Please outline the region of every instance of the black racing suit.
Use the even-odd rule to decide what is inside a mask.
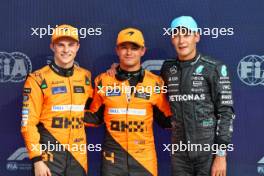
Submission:
[[[173,114],[172,123],[172,144],[176,144],[180,147],[180,143],[184,144],[188,144],[190,148],[184,151],[175,151],[172,157],[172,169],[173,175],[181,176],[202,175],[210,175],[210,170],[213,159],[212,152],[216,150],[216,145],[212,144],[220,144],[228,145],[230,142],[233,130],[233,121],[234,117],[231,83],[227,69],[225,65],[209,57],[198,54],[191,61],[180,61],[176,59],[165,61],[161,70],[161,75],[165,83],[168,87],[168,95],[171,108]],[[191,144],[197,144],[200,146],[196,150],[195,147],[191,148]],[[176,145],[171,148],[177,150]],[[208,146],[212,146],[210,152]]]

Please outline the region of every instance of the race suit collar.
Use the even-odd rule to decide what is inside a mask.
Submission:
[[[192,66],[196,63],[198,63],[196,62],[200,59],[201,55],[201,54],[197,52],[196,56],[192,59],[187,61],[180,61],[178,58],[177,61],[180,67],[184,68],[185,67]]]
[[[52,61],[49,65],[52,70],[57,74],[61,76],[68,77],[72,76],[74,71],[74,65],[70,68],[66,69],[62,68],[55,64],[54,60],[53,63]]]
[[[117,67],[116,72],[117,70],[116,78],[121,81],[126,80],[128,80],[132,78],[134,79],[135,77],[138,81],[136,82],[143,82],[144,74],[145,72],[143,68],[141,66],[139,70],[130,72],[124,70],[119,67],[121,66]]]

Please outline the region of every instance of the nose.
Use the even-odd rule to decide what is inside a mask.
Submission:
[[[128,48],[127,51],[127,55],[130,55],[132,51],[131,48]]]
[[[64,52],[66,53],[69,52],[69,47],[68,46],[64,46],[63,51]]]
[[[179,35],[179,43],[183,43],[184,41],[184,36],[183,35]]]

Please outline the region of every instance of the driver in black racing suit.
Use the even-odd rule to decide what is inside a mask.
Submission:
[[[192,17],[183,16],[173,20],[171,25],[173,33],[172,42],[178,55],[178,59],[169,60],[165,61],[161,70],[161,75],[163,79],[168,87],[168,95],[171,109],[174,115],[172,119],[172,145],[189,144],[189,148],[184,151],[173,151],[172,160],[172,174],[179,176],[210,176],[226,176],[226,150],[230,143],[233,130],[233,121],[234,117],[231,83],[226,65],[218,61],[197,52],[196,45],[199,41],[200,37],[196,29],[197,25]],[[197,144],[203,147],[207,146],[211,146],[210,151],[205,148],[190,148],[191,144]]]

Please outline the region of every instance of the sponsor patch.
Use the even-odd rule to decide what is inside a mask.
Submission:
[[[29,109],[25,108],[23,108],[22,111],[22,115],[28,115],[29,113]]]
[[[121,92],[120,89],[116,89],[118,88],[115,89],[110,91],[108,90],[106,91],[106,95],[107,97],[116,96],[121,96]]]
[[[60,86],[58,87],[52,87],[52,93],[53,95],[58,94],[68,93],[67,92],[66,86]]]
[[[28,107],[29,105],[30,104],[24,103],[23,102],[23,107]]]
[[[202,81],[193,81],[193,85],[194,87],[198,87],[202,86]]]
[[[31,93],[31,88],[24,88],[24,93],[27,94]]]
[[[54,105],[56,106],[52,106],[52,110],[53,112],[57,111],[55,112],[71,111],[80,112],[84,110],[84,105]]]
[[[136,92],[135,95],[135,97],[144,99],[149,100],[150,98],[150,94],[149,93],[145,93],[144,91],[144,93]]]
[[[85,78],[85,83],[86,85],[90,85],[90,81],[88,77],[86,75]]]
[[[181,94],[177,95],[173,95],[169,96],[169,101],[175,101],[179,102],[184,101],[201,101],[205,100],[205,94]]]
[[[209,127],[213,126],[214,122],[213,124],[213,120],[211,117],[210,119],[206,119],[202,121],[202,126],[205,127]]]
[[[27,95],[23,95],[23,102],[25,102],[29,100],[29,96]]]
[[[22,120],[21,123],[22,128],[23,127],[26,126],[28,121],[26,120]]]
[[[202,65],[200,65],[196,68],[195,73],[197,74],[201,74],[204,68],[204,66]]]
[[[122,108],[109,108],[108,113],[109,114],[123,114],[134,115],[138,115],[142,116],[146,115],[146,109],[136,109],[128,108],[130,109]]]
[[[22,115],[22,120],[28,120],[28,115]]]
[[[233,103],[233,101],[231,100],[227,100],[225,101],[221,101],[221,104],[226,105],[232,105]]]
[[[41,89],[46,89],[48,87],[45,79],[44,79],[41,84],[41,86],[40,84]]]
[[[221,72],[222,76],[226,77],[227,75],[227,68],[224,64],[221,68]]]
[[[52,81],[51,84],[63,84],[65,82],[63,81]]]
[[[82,86],[74,86],[74,93],[84,93],[85,91],[84,92],[84,87]]]
[[[180,79],[177,77],[170,77],[169,76],[168,81],[178,81]]]
[[[172,66],[170,69],[170,73],[172,74],[176,74],[177,72],[177,67],[176,66]]]

